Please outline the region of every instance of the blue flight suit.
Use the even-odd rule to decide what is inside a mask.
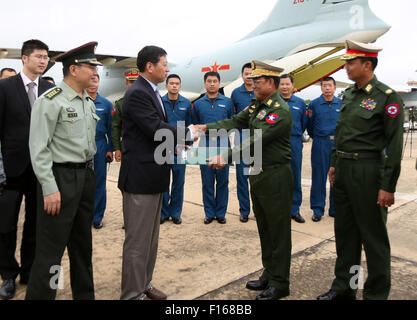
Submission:
[[[290,141],[291,145],[291,165],[293,172],[294,181],[293,186],[293,194],[292,209],[291,211],[293,217],[300,213],[299,211],[302,201],[301,171],[302,167],[302,151],[303,149],[302,136],[307,126],[308,119],[306,105],[303,99],[302,99],[293,95],[288,99],[284,99],[288,104],[292,113],[293,124]]]
[[[224,218],[226,213],[228,202],[228,190],[229,170],[228,166],[221,170],[212,169],[205,165],[200,166],[202,180],[203,200],[206,217],[213,218]],[[192,114],[193,124],[207,124],[230,118],[234,113],[234,106],[232,100],[220,94],[219,94],[212,104],[209,98],[205,95],[194,103]],[[218,147],[226,148],[230,146],[227,134],[210,141],[208,134],[200,138],[200,143],[199,147],[209,147],[211,148]],[[213,187],[217,181],[216,188]]]
[[[177,159],[175,155],[171,167],[173,179],[172,181],[171,190],[164,193],[163,198],[161,214],[161,218],[166,219],[170,217],[175,218],[181,216],[183,206],[184,190],[185,179],[186,165],[177,163]],[[187,99],[180,95],[174,107],[173,107],[167,93],[162,99],[167,115],[170,124],[178,126],[183,126],[187,127],[192,124],[191,113],[191,102]],[[184,123],[177,123],[182,122]]]
[[[250,202],[248,182],[248,175],[244,175],[244,169],[250,166],[242,161],[240,162],[242,163],[236,164],[237,191],[239,206],[240,214],[247,216],[250,214]],[[235,112],[238,113],[242,111],[250,105],[251,100],[255,98],[254,91],[248,91],[243,83],[241,86],[233,90],[231,98],[235,107]],[[242,141],[249,137],[242,134],[242,130],[240,130],[240,139],[235,139],[234,142],[236,146],[240,145]]]
[[[94,170],[96,177],[95,207],[95,211],[93,221],[95,223],[99,223],[102,221],[106,207],[106,182],[107,170],[106,153],[115,151],[113,149],[111,134],[111,126],[113,106],[111,102],[98,94],[94,102],[96,107],[96,113],[100,118],[97,124],[95,141],[97,148],[97,152],[94,158]]]
[[[310,206],[315,215],[323,217],[324,213],[326,194],[326,185],[331,157],[331,151],[335,142],[334,138],[335,136],[336,126],[342,104],[342,100],[338,98],[334,97],[331,102],[327,102],[322,95],[310,103],[307,129],[310,136],[313,140],[311,156],[312,178],[312,184],[310,194]],[[333,189],[331,186],[330,191],[329,200],[330,206],[329,211],[329,215],[334,216],[333,193]]]

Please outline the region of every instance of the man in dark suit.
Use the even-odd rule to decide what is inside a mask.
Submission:
[[[137,65],[141,75],[127,91],[125,95],[122,114],[123,130],[123,141],[125,148],[123,154],[118,186],[123,194],[123,208],[125,231],[125,240],[123,250],[123,255],[121,299],[130,300],[167,299],[166,295],[152,286],[151,282],[157,254],[160,220],[161,206],[164,192],[168,191],[170,176],[170,164],[160,158],[170,159],[169,154],[173,152],[176,144],[184,144],[186,135],[192,130],[170,125],[160,96],[157,88],[157,84],[165,81],[169,71],[165,49],[153,46],[146,46],[138,54]],[[156,140],[156,135],[160,134],[162,129],[166,134],[172,138],[174,145],[168,146],[165,154],[158,153],[163,142]]]
[[[29,135],[31,108],[36,98],[54,86],[39,76],[46,70],[49,59],[48,54],[49,46],[38,40],[30,40],[23,43],[22,52],[23,70],[19,74],[0,81],[0,134],[1,150],[6,178],[6,184],[4,192],[0,197],[0,272],[3,282],[0,291],[0,299],[11,299],[15,293],[15,280],[20,273],[20,283],[27,284],[30,271],[34,259],[35,249],[36,203],[36,179],[31,164],[28,141]],[[21,267],[15,258],[18,216],[23,195],[25,196],[25,220],[21,248]]]

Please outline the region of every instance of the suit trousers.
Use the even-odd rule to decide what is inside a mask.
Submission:
[[[163,194],[133,194],[123,191],[123,210],[125,230],[125,240],[123,248],[122,276],[121,293],[121,300],[137,300],[143,292],[144,293],[152,278],[157,256],[159,234],[161,210]]]
[[[10,226],[6,228],[9,231],[0,233],[0,273],[3,280],[14,279],[20,274],[21,280],[27,283],[35,255],[36,237],[36,177],[30,164],[20,177],[7,177],[7,184],[6,189],[10,190],[14,190],[18,192],[17,198],[12,199],[17,202],[8,204],[14,208],[13,217],[9,217],[8,221],[12,222]],[[17,237],[17,226],[20,208],[23,195],[25,196],[25,220],[23,228],[23,233],[20,253],[21,267],[16,260],[15,256]],[[0,212],[4,211],[0,207]]]
[[[94,290],[92,260],[92,235],[91,228],[94,212],[95,176],[93,170],[88,168],[82,169],[77,169],[62,167],[54,167],[53,171],[61,196],[61,209],[59,215],[53,216],[46,213],[43,209],[44,204],[41,186],[38,184],[38,192],[37,243],[35,260],[32,269],[27,290],[26,299],[31,300],[50,300],[55,299],[58,284],[54,277],[56,270],[61,264],[61,259],[67,247],[70,264],[70,276],[73,300],[94,300]],[[66,281],[67,275],[62,278]]]

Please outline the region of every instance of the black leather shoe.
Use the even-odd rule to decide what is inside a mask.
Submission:
[[[0,289],[0,298],[6,300],[12,299],[15,295],[16,290],[15,281],[14,279],[10,279],[8,280],[4,280],[2,285]]]
[[[93,226],[95,229],[99,229],[103,228],[103,223],[101,222],[95,222],[94,221]]]
[[[161,216],[160,220],[160,224],[163,224],[164,222],[169,220],[169,218],[162,218]]]
[[[172,219],[173,221],[173,223],[178,225],[182,223],[182,221],[181,217],[176,217]]]
[[[330,214],[329,212],[329,217],[335,218],[334,217],[336,216],[334,214]]]
[[[210,224],[213,220],[214,218],[209,217],[205,217],[204,222],[204,224]]]
[[[240,222],[244,223],[248,222],[248,216],[246,215],[240,215]]]
[[[246,287],[247,289],[252,290],[258,291],[265,290],[268,286],[268,280],[261,276],[258,280],[249,281],[247,282]]]
[[[292,216],[292,219],[299,223],[305,223],[305,221],[303,217],[299,214],[298,214],[294,216]]]
[[[285,297],[289,296],[289,290],[280,290],[276,288],[270,286],[266,288],[266,290],[256,297],[256,300],[278,300]]]
[[[222,217],[223,218],[217,218],[217,222],[221,224],[226,224],[226,218]]]
[[[321,216],[320,216],[313,214],[312,219],[312,221],[317,222],[321,221]]]
[[[328,292],[317,297],[317,300],[333,300],[337,301],[350,300],[355,300],[357,299],[353,296],[350,296],[342,294],[337,293],[336,291],[330,290]]]

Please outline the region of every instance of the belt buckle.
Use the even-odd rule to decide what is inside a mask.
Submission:
[[[358,159],[359,161],[359,153],[354,153],[353,155],[353,159],[357,161]]]
[[[344,159],[344,157],[345,153],[340,151],[338,151],[339,158]]]
[[[87,161],[86,166],[86,168],[93,169],[93,161],[91,160],[89,161]]]

